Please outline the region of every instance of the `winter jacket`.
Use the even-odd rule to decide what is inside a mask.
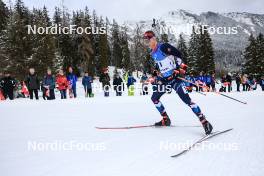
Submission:
[[[241,84],[241,77],[240,76],[236,76],[236,84]]]
[[[67,76],[67,79],[72,87],[76,87],[76,83],[78,80],[77,76],[75,74],[71,73],[70,72]]]
[[[10,77],[5,77],[1,79],[0,86],[0,88],[4,90],[5,91],[9,91],[14,89],[16,85],[16,82],[14,78],[13,80],[13,78],[9,76]]]
[[[29,74],[26,79],[26,81],[25,81],[29,90],[39,89],[40,87],[40,82],[36,74],[30,75],[32,74]]]
[[[123,82],[122,78],[119,77],[117,78],[118,77],[114,78],[113,82],[114,90],[117,90],[117,86],[118,87],[118,91],[121,91],[122,89]]]
[[[196,80],[199,82],[205,83],[205,76],[198,76]]]
[[[242,84],[246,84],[248,80],[247,76],[244,75],[242,78]]]
[[[51,89],[55,89],[55,79],[52,75],[48,75],[48,73],[44,78],[42,83],[44,87],[45,86],[48,86],[50,90]]]
[[[229,75],[226,76],[226,81],[230,83],[232,82],[232,77]]]
[[[66,77],[67,76],[62,75],[58,75],[56,81],[56,82],[58,86],[59,91],[60,90],[64,90],[68,88],[68,81]]]
[[[206,84],[211,84],[212,82],[212,76],[211,75],[207,75],[206,74],[205,79]]]
[[[140,80],[143,85],[144,85],[148,84],[146,83],[148,79],[149,78],[145,75],[144,74],[141,78],[141,80]]]
[[[135,85],[133,84],[137,81],[136,80],[133,76],[129,76],[127,82],[127,87],[130,87],[131,85]]]
[[[99,81],[102,83],[103,87],[107,85],[110,85],[110,78],[108,74],[106,73],[105,73],[101,75]]]
[[[261,85],[259,86],[264,86],[264,79],[261,79],[259,84]]]
[[[92,84],[91,84],[93,81],[91,76],[84,76],[82,79],[82,84],[83,86],[89,88],[87,89],[91,89],[92,88]]]

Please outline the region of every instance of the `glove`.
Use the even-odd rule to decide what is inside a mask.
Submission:
[[[174,70],[174,76],[177,76],[175,77],[180,76],[186,75],[185,74],[186,72],[187,71],[181,68]]]

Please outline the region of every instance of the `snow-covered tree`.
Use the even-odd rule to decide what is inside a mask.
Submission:
[[[188,50],[187,48],[185,38],[184,40],[182,33],[181,35],[180,33],[178,42],[177,47],[182,54],[182,59],[185,64],[188,64]]]
[[[42,34],[36,33],[38,34],[32,35],[33,39],[34,46],[33,44],[33,52],[32,57],[28,64],[30,67],[34,67],[38,72],[39,75],[43,76],[46,72],[47,68],[53,69],[55,54],[55,43],[54,36],[51,35],[53,34],[48,34],[44,33]],[[48,12],[45,6],[43,9],[35,9],[33,10],[32,19],[32,24],[38,26],[36,27],[41,27],[45,28],[51,25],[51,22],[48,16]]]
[[[197,60],[197,68],[199,72],[210,73],[216,72],[215,71],[214,53],[212,41],[208,32],[205,28],[203,30],[200,26],[200,30],[199,45],[199,56]]]
[[[199,35],[195,32],[195,28],[193,25],[192,32],[192,33],[190,37],[188,51],[188,72],[194,74],[195,74],[199,73],[198,69],[197,60],[199,59],[200,55],[199,51],[200,47],[199,48],[200,43],[199,42]]]

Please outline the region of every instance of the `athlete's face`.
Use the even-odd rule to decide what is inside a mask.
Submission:
[[[144,39],[144,45],[149,48],[152,49],[152,50],[156,48],[157,42],[155,37],[150,38],[152,39]]]

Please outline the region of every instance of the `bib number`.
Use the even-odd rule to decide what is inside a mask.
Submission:
[[[174,56],[168,56],[166,57],[162,60],[157,62],[157,63],[159,67],[160,72],[163,74],[164,74],[169,71],[174,70],[176,66],[174,59]]]

